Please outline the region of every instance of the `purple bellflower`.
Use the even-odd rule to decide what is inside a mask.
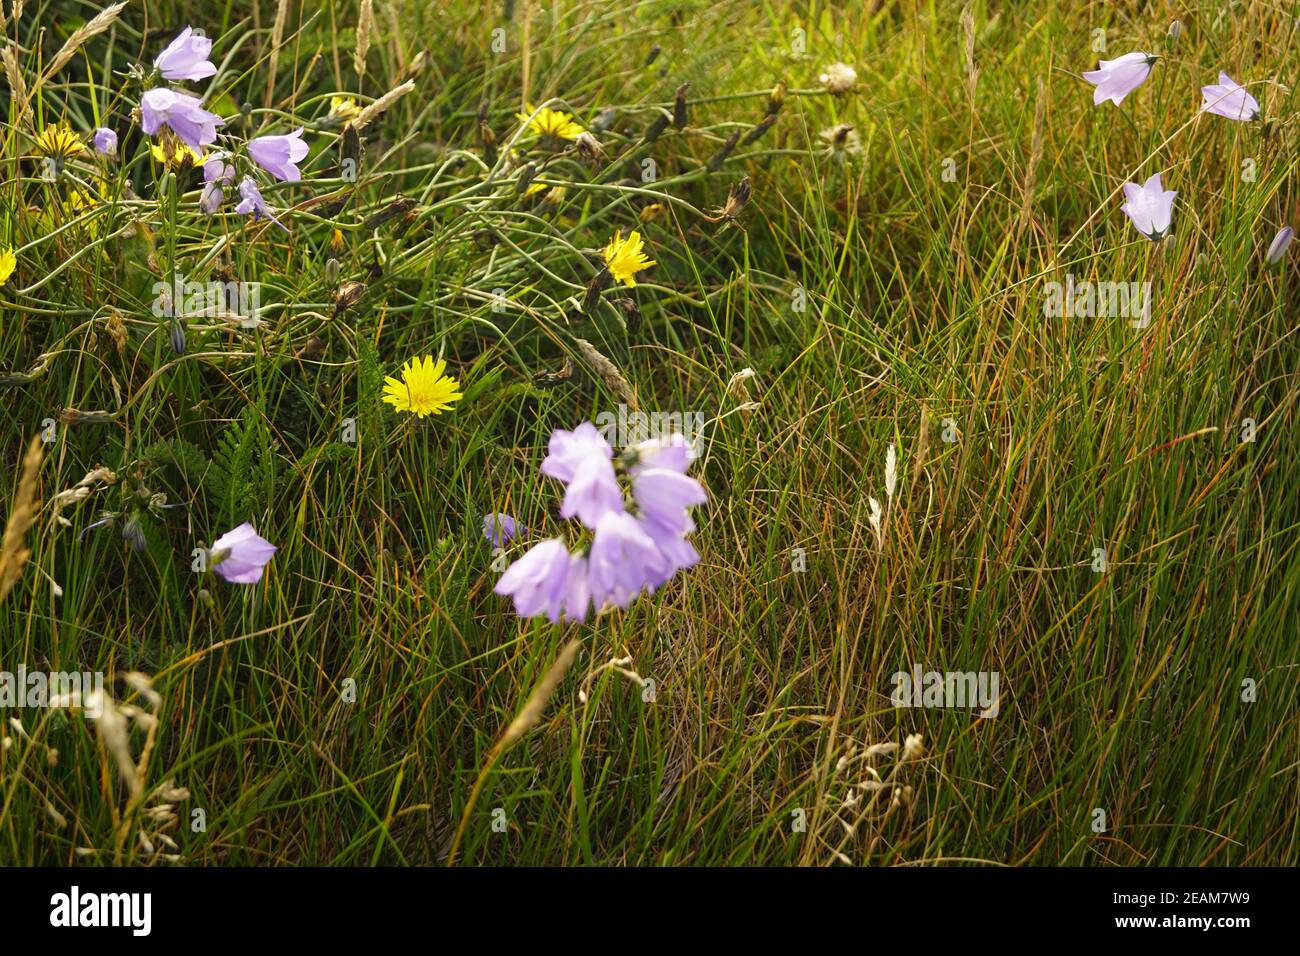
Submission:
[[[305,158],[309,151],[308,145],[302,141],[303,127],[289,134],[260,136],[249,141],[248,150],[251,157],[264,169],[282,181],[298,181],[301,177],[300,171],[295,164]]]
[[[209,39],[195,34],[192,27],[187,26],[154,61],[156,67],[160,69],[163,77],[169,81],[196,80],[207,78],[216,74],[217,68],[208,60],[213,42]]]
[[[1173,202],[1177,192],[1163,189],[1160,174],[1156,173],[1140,187],[1132,183],[1125,183],[1123,189],[1127,201],[1121,209],[1132,221],[1139,231],[1152,240],[1162,239],[1168,232],[1171,224]]]
[[[229,583],[244,584],[255,584],[261,580],[264,567],[278,549],[258,535],[250,523],[245,522],[216,540],[209,552],[209,559],[212,569]]]
[[[111,129],[104,127],[95,129],[92,139],[94,149],[101,155],[110,156],[116,154],[118,143],[117,134]]]
[[[245,176],[240,182],[238,188],[242,200],[235,206],[235,212],[239,214],[250,214],[254,216],[254,220],[267,219],[274,222],[288,233],[288,227],[275,217],[265,202],[256,183],[251,177]]]
[[[141,99],[142,130],[148,135],[156,135],[165,124],[187,145],[199,152],[216,139],[216,127],[224,125],[224,120],[203,108],[199,98],[162,87],[146,90]]]
[[[1202,110],[1236,121],[1252,121],[1260,116],[1260,108],[1256,99],[1246,90],[1225,73],[1220,72],[1219,82],[1202,87],[1203,103]]]
[[[1144,52],[1134,51],[1113,60],[1100,60],[1098,70],[1082,73],[1083,79],[1096,86],[1094,93],[1094,104],[1099,105],[1107,100],[1112,101],[1116,106],[1120,105],[1125,97],[1139,87],[1148,77],[1157,58]]]

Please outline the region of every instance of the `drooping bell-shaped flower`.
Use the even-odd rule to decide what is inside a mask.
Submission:
[[[282,181],[298,181],[301,177],[300,171],[295,164],[305,158],[309,151],[308,145],[302,141],[303,127],[287,135],[268,135],[255,138],[248,143],[249,154],[261,167]]]
[[[554,624],[564,618],[577,621],[584,619],[590,602],[585,558],[569,553],[562,538],[554,538],[537,544],[505,571],[494,587],[495,594],[513,597],[516,613],[523,618],[544,615]]]
[[[1141,186],[1131,183],[1124,183],[1123,190],[1127,201],[1121,209],[1145,236],[1153,240],[1161,239],[1168,233],[1171,223],[1173,202],[1177,192],[1163,189],[1160,173],[1156,173]]]
[[[698,481],[670,468],[649,468],[639,472],[633,479],[633,495],[640,515],[652,518],[660,527],[679,533],[687,532],[690,521],[687,508],[703,503],[708,499],[703,488]]]
[[[592,599],[597,607],[610,605],[626,608],[643,589],[656,586],[672,576],[671,563],[637,519],[626,513],[611,511],[602,516],[596,527],[592,545],[588,557],[589,581]]]
[[[251,524],[246,522],[216,539],[209,551],[209,561],[212,569],[229,583],[246,584],[256,584],[262,577],[264,568],[278,549],[256,533]]]
[[[542,473],[564,482],[567,487],[560,514],[567,518],[576,517],[589,527],[594,529],[605,512],[623,512],[623,495],[612,465],[613,450],[592,423],[584,422],[573,431],[556,430],[552,435],[548,448],[548,455],[541,465]]]
[[[161,72],[164,78],[170,81],[199,80],[216,74],[218,68],[208,60],[213,42],[209,39],[195,34],[192,27],[187,26],[155,60],[155,65]]]
[[[216,140],[216,127],[225,125],[219,116],[204,109],[199,98],[163,87],[147,90],[141,98],[141,121],[143,131],[148,135],[156,135],[165,124],[184,142],[193,149],[199,151]]]
[[[1082,73],[1083,78],[1096,87],[1094,94],[1094,104],[1098,105],[1107,100],[1119,106],[1125,97],[1139,87],[1148,77],[1158,57],[1140,51],[1134,51],[1113,60],[1100,60],[1098,70]]]
[[[514,539],[521,530],[527,531],[518,525],[513,517],[504,513],[492,513],[484,516],[482,529],[484,536],[493,548],[502,547]]]
[[[1202,110],[1236,121],[1250,121],[1256,119],[1261,114],[1259,104],[1251,94],[1225,73],[1220,72],[1219,82],[1202,87],[1203,103]]]
[[[287,232],[289,228],[277,219],[266,204],[255,181],[251,177],[246,176],[240,181],[238,189],[242,200],[235,206],[235,212],[239,214],[250,214],[254,216],[254,220],[261,219],[267,219],[274,222]]]

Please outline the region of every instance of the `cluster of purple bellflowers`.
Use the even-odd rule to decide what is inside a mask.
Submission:
[[[205,109],[201,98],[174,87],[157,86],[144,91],[140,103],[140,126],[147,135],[157,136],[168,130],[179,140],[199,154],[217,141],[218,128],[226,124],[221,117]],[[170,83],[201,80],[215,75],[218,68],[209,60],[213,41],[188,27],[153,61],[157,74]],[[287,134],[258,136],[247,143],[247,155],[260,167],[281,181],[298,181],[301,177],[297,164],[306,158],[310,147],[302,140],[303,128]],[[237,173],[233,154],[216,150],[204,158],[204,186],[199,205],[204,214],[216,215],[225,200],[227,192],[234,185]],[[234,212],[274,221],[285,229],[264,201],[256,180],[245,174],[236,186],[240,199]],[[117,151],[118,135],[110,128],[100,128],[93,135],[94,147],[102,154],[111,155]]]
[[[635,445],[618,457],[593,424],[585,422],[572,431],[555,430],[540,472],[565,484],[560,516],[577,520],[590,536],[589,545],[572,551],[561,536],[535,544],[503,573],[495,588],[497,594],[512,596],[517,614],[524,617],[545,616],[553,623],[584,620],[590,610],[612,606],[627,608],[642,591],[653,592],[680,571],[696,564],[700,555],[685,537],[696,529],[689,510],[707,500],[701,483],[685,474],[693,457],[691,446],[679,433]]]

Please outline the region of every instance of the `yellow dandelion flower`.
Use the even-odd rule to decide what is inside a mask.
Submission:
[[[11,247],[4,247],[0,249],[0,288],[5,285],[16,267],[17,261],[16,255]]]
[[[65,123],[52,126],[46,126],[35,140],[36,149],[41,155],[61,161],[88,151],[85,144]]]
[[[392,405],[396,410],[413,413],[421,419],[429,414],[437,415],[448,409],[463,396],[455,378],[444,375],[446,364],[441,358],[435,363],[431,356],[408,360],[401,370],[401,380],[386,376],[383,401]]]
[[[343,121],[351,121],[361,114],[361,109],[353,98],[342,96],[333,96],[330,101],[330,108],[329,117]]]
[[[192,147],[177,140],[169,140],[162,144],[150,144],[150,155],[158,162],[170,169],[175,170],[183,168],[187,165],[192,168],[200,168],[207,160],[207,154],[200,153]]]
[[[644,253],[644,243],[640,233],[634,230],[623,240],[621,230],[616,234],[603,251],[604,260],[615,280],[623,282],[627,287],[633,287],[637,284],[634,278],[636,273],[656,264],[654,260],[649,259]]]
[[[532,120],[528,128],[533,132],[544,136],[573,141],[586,132],[585,128],[574,120],[570,114],[544,107]],[[516,114],[521,121],[528,121],[534,110],[530,104],[528,112]]]

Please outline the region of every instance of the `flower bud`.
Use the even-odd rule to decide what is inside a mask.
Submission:
[[[173,350],[177,355],[182,355],[185,353],[187,341],[185,329],[182,321],[178,318],[174,318],[170,324],[169,333],[170,343]]]
[[[1289,226],[1284,226],[1275,236],[1266,254],[1266,261],[1268,265],[1276,265],[1283,259],[1294,237],[1294,230]]]
[[[675,94],[673,114],[673,124],[676,129],[683,129],[688,123],[688,113],[686,93],[689,88],[690,83],[683,83],[676,89]]]
[[[782,109],[785,100],[787,85],[784,81],[779,81],[769,94],[767,109],[768,115],[776,115]]]

